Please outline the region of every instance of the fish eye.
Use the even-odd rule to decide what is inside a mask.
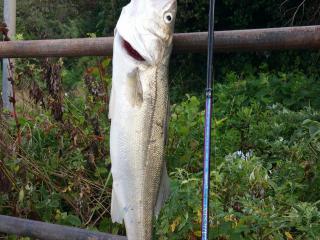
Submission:
[[[173,18],[173,17],[172,13],[168,12],[164,14],[164,19],[165,23],[167,23],[168,24],[172,22]]]

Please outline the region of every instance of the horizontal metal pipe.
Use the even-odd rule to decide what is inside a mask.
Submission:
[[[300,49],[320,49],[320,25],[315,26],[296,27],[278,28],[259,29],[243,30],[221,31],[215,32],[215,52],[228,52],[251,51],[279,50]],[[175,47],[175,51],[180,52],[197,52],[206,53],[207,49],[207,39],[208,35],[205,31],[200,33],[194,33],[176,34],[174,41]]]
[[[296,27],[262,29],[219,31],[215,32],[215,52],[221,52],[254,51],[273,50],[304,49],[320,49],[320,25],[316,26]],[[13,41],[9,42],[0,42],[0,58],[13,58],[36,57],[69,57],[92,56],[111,56],[113,48],[113,37],[105,37],[101,38],[66,39],[50,40]],[[198,53],[205,53],[207,48],[207,40],[208,36],[207,32],[197,32],[195,33],[179,33],[174,35],[174,51],[178,53],[185,53],[189,52]]]
[[[13,235],[29,237],[36,239],[45,240],[65,240],[69,239],[76,240],[125,240],[128,238],[121,236],[116,236],[104,233],[99,232],[95,232],[77,228],[64,226],[36,221],[23,219],[12,217],[0,215],[0,233],[12,234]]]

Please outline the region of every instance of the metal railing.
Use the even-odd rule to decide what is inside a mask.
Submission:
[[[41,222],[13,217],[6,216],[0,215],[0,232],[10,234],[21,236],[30,237],[37,239],[44,240],[126,240],[127,238],[123,236],[117,236],[109,234],[98,232],[90,231],[82,229]]]
[[[215,32],[215,52],[255,51],[274,50],[303,49],[320,49],[320,26],[306,26],[304,27],[272,28],[268,29],[236,30],[228,31],[219,31]],[[65,39],[49,40],[39,40],[0,42],[0,58],[51,57],[69,57],[92,56],[111,56],[113,51],[113,37],[104,37],[100,38]],[[197,32],[195,33],[179,33],[174,35],[174,52],[179,53],[193,52],[194,53],[205,53],[207,49],[207,44],[208,32]]]

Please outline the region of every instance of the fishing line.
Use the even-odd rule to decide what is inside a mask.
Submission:
[[[202,240],[208,240],[209,230],[209,208],[210,186],[210,176],[211,140],[212,110],[213,106],[212,102],[212,98],[213,88],[212,90],[213,82],[213,66],[214,36],[214,14],[215,0],[210,0],[209,12],[208,45],[207,68],[207,75],[206,98],[205,125],[204,148],[203,174],[203,180],[202,203],[202,232],[201,236]]]

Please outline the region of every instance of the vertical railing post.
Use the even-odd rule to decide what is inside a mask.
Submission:
[[[13,105],[11,101],[10,102],[10,98],[12,95],[12,84],[9,80],[9,74],[10,68],[8,59],[3,59],[2,80],[2,90],[3,108],[10,111],[11,113],[13,110]],[[4,0],[4,22],[6,23],[9,30],[8,34],[9,38],[11,38],[15,36],[16,32],[16,0]]]

